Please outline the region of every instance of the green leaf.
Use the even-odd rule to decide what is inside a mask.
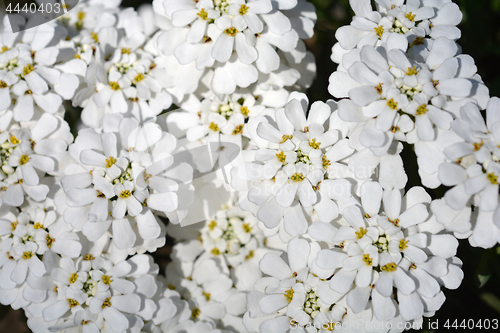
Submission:
[[[491,256],[489,251],[484,251],[486,252],[483,252],[477,269],[475,275],[476,284],[478,288],[482,288],[488,281],[490,278],[492,273],[491,270],[490,260]]]

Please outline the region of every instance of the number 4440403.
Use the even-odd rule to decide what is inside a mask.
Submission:
[[[449,329],[487,329],[485,330],[492,329],[498,329],[499,325],[499,319],[483,319],[485,320],[464,319],[460,321],[456,318],[453,322],[449,319],[444,323],[444,328]]]
[[[28,13],[28,12],[33,14],[38,13],[60,13],[62,9],[60,3],[44,3],[37,5],[36,3],[26,4],[21,8],[19,3],[12,9],[12,3],[9,3],[6,8],[6,12],[10,14],[15,13],[22,13],[20,12]]]

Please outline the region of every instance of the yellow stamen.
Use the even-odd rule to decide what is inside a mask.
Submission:
[[[493,173],[489,173],[488,175],[487,173],[487,178],[493,185],[497,185],[498,183],[498,176]]]
[[[415,66],[411,67],[412,68],[408,67],[408,69],[406,73],[406,75],[410,76],[415,75],[419,74],[418,73],[418,71],[417,71]]]
[[[286,159],[286,156],[283,151],[279,151],[281,152],[278,154],[276,154],[276,156],[281,163],[285,163]]]
[[[356,235],[358,239],[360,239],[365,235],[367,234],[367,229],[363,228],[360,227],[359,230],[359,232],[355,232]]]
[[[120,198],[125,199],[131,196],[131,192],[128,190],[124,190],[126,191],[122,191],[120,195]]]
[[[209,125],[209,129],[213,131],[219,131],[219,128],[217,124],[213,122],[212,121]]]
[[[249,111],[248,107],[244,106],[243,105],[240,109],[241,113],[245,116],[248,116],[249,115]]]
[[[394,272],[396,270],[397,266],[394,262],[387,264],[382,267],[382,271],[389,272]]]
[[[33,254],[31,251],[27,251],[29,252],[23,252],[22,258],[25,260],[32,258]]]
[[[217,222],[214,220],[213,220],[209,223],[208,228],[212,231],[213,231],[217,225]]]
[[[239,10],[239,14],[241,15],[245,15],[248,11],[249,7],[243,4],[242,4]]]
[[[70,277],[69,280],[70,284],[72,284],[76,282],[78,278],[78,274],[77,273],[73,273]]]
[[[46,243],[49,249],[50,248],[51,248],[52,245],[55,241],[55,239],[50,237],[49,233],[48,235],[47,233],[46,239]]]
[[[203,297],[204,295],[207,302],[210,301],[211,297],[211,294],[207,292],[203,291],[202,293]]]
[[[392,98],[387,101],[387,104],[391,109],[396,110],[398,109],[398,103],[394,101],[394,99]]]
[[[112,90],[116,90],[114,91],[120,90],[120,85],[116,82],[112,81],[114,82],[110,82],[109,85],[110,85]]]
[[[289,303],[292,301],[294,293],[294,290],[292,289],[290,289],[286,291],[284,295],[286,299]]]
[[[23,69],[23,76],[25,76],[32,72],[33,70],[34,72],[34,68],[33,65],[29,64],[27,64]]]
[[[242,134],[244,126],[244,124],[243,124],[236,126],[232,133],[232,135],[235,135]]]
[[[134,79],[135,82],[140,82],[145,79],[145,77],[142,73],[138,73],[136,77]]]
[[[406,17],[406,18],[412,22],[414,22],[415,18],[415,14],[412,14],[412,12],[410,12],[404,16]]]
[[[208,14],[205,10],[205,9],[202,8],[197,14],[201,19],[206,20],[208,19]]]
[[[79,305],[79,302],[73,299],[67,299],[67,300],[69,303],[69,307],[72,308],[73,308]]]
[[[282,137],[282,141],[279,143],[281,144],[285,143],[287,140],[291,140],[293,137],[293,135],[283,135]]]
[[[372,258],[369,258],[371,257],[367,254],[366,253],[363,257],[363,261],[369,266],[371,266],[373,262]]]
[[[193,319],[197,319],[199,316],[201,312],[198,308],[194,308],[192,311],[191,316]]]
[[[406,242],[403,238],[402,240],[401,238],[399,246],[400,251],[402,251],[408,247],[407,245],[409,241],[407,239]]]
[[[109,158],[105,160],[106,162],[106,168],[109,168],[116,163],[117,160],[114,157],[110,156]]]
[[[295,182],[303,181],[305,178],[305,176],[301,173],[294,173],[291,177],[290,179]]]
[[[309,143],[309,146],[313,148],[314,149],[319,149],[320,146],[320,142],[317,142],[316,139],[313,138]]]
[[[108,298],[103,302],[102,309],[104,309],[106,307],[111,307],[110,297]]]
[[[384,29],[382,25],[380,26],[379,26],[375,28],[374,29],[376,33],[379,37],[383,37],[382,36],[384,32]]]
[[[26,164],[29,160],[29,156],[25,155],[22,155],[19,161],[19,164],[22,165]]]
[[[243,229],[246,233],[250,233],[252,230],[252,228],[249,223],[244,223],[243,225]]]
[[[416,113],[418,115],[423,115],[427,113],[428,112],[427,105],[425,104],[423,104],[417,108]]]
[[[107,275],[103,275],[102,278],[102,282],[107,285],[110,285],[112,281],[111,277]]]
[[[231,27],[224,30],[224,34],[225,33],[230,36],[232,37],[236,37],[234,36],[239,32],[235,27]]]

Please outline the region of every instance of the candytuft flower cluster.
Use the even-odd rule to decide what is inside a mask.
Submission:
[[[328,89],[334,99],[310,102],[304,91],[311,86],[316,70],[315,60],[303,41],[314,36],[315,7],[306,0],[158,0],[137,10],[119,8],[121,1],[83,0],[56,20],[14,33],[7,18],[3,21],[0,43],[0,303],[25,311],[32,332],[148,332],[152,333],[197,332],[327,332],[364,320],[367,332],[370,323],[389,323],[384,332],[401,331],[434,315],[446,300],[446,289],[457,289],[463,280],[462,262],[457,256],[458,239],[468,238],[473,247],[491,248],[500,242],[500,99],[490,97],[471,56],[462,53],[459,45],[461,10],[450,0],[374,0],[349,0],[355,15],[350,25],[337,29],[331,58],[339,67],[331,74]],[[408,177],[401,155],[404,149],[415,150],[421,186],[407,187]],[[152,254],[167,243],[167,237],[174,240],[167,268],[155,263]],[[425,191],[444,185],[450,188],[442,198],[433,198]],[[29,28],[32,17],[17,16],[14,24]],[[77,123],[68,124],[66,114],[81,109]]]

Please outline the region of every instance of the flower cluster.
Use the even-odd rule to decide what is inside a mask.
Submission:
[[[316,19],[314,6],[306,0],[158,0],[137,10],[120,8],[120,0],[85,0],[65,6],[66,15],[14,34],[11,23],[18,28],[33,26],[33,17],[12,16],[4,22],[0,43],[0,302],[25,311],[32,332],[148,332],[152,333],[199,332],[328,332],[356,323],[357,332],[369,332],[371,323],[391,324],[378,332],[399,332],[434,315],[445,301],[445,289],[457,289],[463,280],[462,261],[457,256],[458,239],[468,238],[472,246],[490,248],[500,242],[500,99],[490,97],[471,56],[460,54],[458,23],[463,19],[459,7],[450,0],[374,0],[350,0],[355,15],[350,25],[337,29],[331,59],[338,64],[327,88],[336,100],[310,102],[303,91],[311,85],[317,67],[303,40],[312,38]],[[407,187],[408,175],[400,153],[409,148],[415,151],[422,186]],[[434,199],[425,191],[443,185],[451,187],[442,198]],[[160,264],[156,254],[165,244],[169,257]],[[80,110],[77,122],[66,122]]]

